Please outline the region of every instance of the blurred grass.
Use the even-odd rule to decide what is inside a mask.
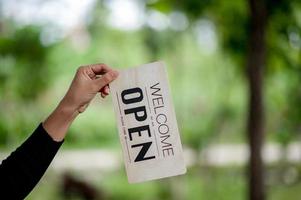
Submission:
[[[245,199],[247,193],[246,184],[244,180],[245,172],[244,168],[240,168],[233,166],[235,167],[217,168],[196,167],[189,169],[186,175],[138,184],[129,184],[127,181],[124,170],[121,170],[109,173],[92,172],[88,172],[84,175],[81,173],[74,173],[74,175],[80,179],[87,180],[100,191],[104,192],[107,200],[132,200],[136,199],[143,200],[170,200],[174,199],[181,200],[200,200],[204,199],[217,200],[238,200]],[[30,200],[54,200],[52,199],[63,200],[60,191],[62,188],[62,183],[58,175],[52,171],[50,171],[35,189],[27,199]],[[274,183],[268,186],[268,200],[296,200],[300,199],[299,192],[301,189],[301,182],[297,182],[289,185],[278,183]],[[71,199],[81,199],[77,197]]]

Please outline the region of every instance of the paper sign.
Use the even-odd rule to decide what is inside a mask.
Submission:
[[[181,143],[174,109],[169,88],[166,68],[163,62],[155,62],[148,64],[142,65],[138,67],[124,70],[120,70],[119,77],[110,84],[110,88],[117,120],[120,140],[122,146],[124,161],[129,182],[133,183],[162,178],[183,174],[187,171],[184,161]]]

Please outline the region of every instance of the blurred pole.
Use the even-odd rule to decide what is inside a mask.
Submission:
[[[248,117],[247,128],[249,144],[250,156],[248,173],[249,177],[249,200],[265,200],[264,175],[264,166],[261,154],[262,150],[262,146],[264,139],[264,119],[263,96],[263,72],[266,59],[265,49],[266,45],[265,40],[266,18],[266,9],[264,0],[248,0],[248,3],[250,11],[250,26],[248,42],[248,50],[246,63],[247,67],[247,75],[249,91]]]

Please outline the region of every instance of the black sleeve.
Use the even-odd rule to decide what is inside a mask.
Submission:
[[[24,199],[28,195],[38,182],[41,178],[50,164],[53,159],[59,148],[63,142],[56,142],[50,137],[41,124],[40,124],[30,137],[8,157],[4,160],[0,166],[0,195],[1,199]]]

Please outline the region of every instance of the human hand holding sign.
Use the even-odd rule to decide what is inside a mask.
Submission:
[[[100,93],[103,98],[109,94],[109,89],[108,84],[117,78],[118,72],[103,64],[94,64],[92,65],[83,66],[78,69],[70,86],[66,94],[55,109],[44,122],[40,124],[36,129],[13,153],[0,163],[0,178],[1,198],[6,199],[24,199],[30,192],[38,182],[45,172],[62,144],[65,136],[70,125],[78,114],[84,112],[87,107],[96,94]]]
[[[104,64],[95,64],[91,65],[79,67],[75,76],[68,91],[63,99],[61,103],[66,105],[76,112],[80,113],[84,112],[86,108],[97,93],[100,92],[101,96],[104,97],[109,94],[109,89],[108,84],[112,81],[117,77],[118,73],[117,71],[113,70]]]
[[[117,119],[119,122],[119,131],[120,139],[123,149],[127,174],[130,183],[134,183],[178,175],[185,173],[186,171],[180,138],[168,85],[166,69],[163,62],[154,62],[136,68],[120,71],[121,77],[111,84],[111,88],[114,93],[113,102]],[[61,145],[69,127],[78,114],[84,112],[87,107],[96,94],[100,93],[102,97],[108,96],[109,92],[108,84],[117,78],[118,72],[103,64],[95,64],[81,67],[77,70],[76,74],[66,94],[55,109],[44,122],[38,126],[28,139],[0,164],[0,180],[1,196],[5,199],[24,199],[36,185],[47,169]],[[127,129],[127,136],[124,138],[124,129]],[[121,108],[119,103],[123,103]],[[120,112],[122,108],[124,112]]]
[[[77,115],[85,111],[91,101],[97,93],[100,93],[103,98],[109,94],[109,89],[108,84],[117,78],[118,72],[112,69],[104,64],[93,64],[79,67],[73,80],[66,94],[55,110],[53,112],[45,121],[43,124],[44,128],[55,141],[59,141],[63,140],[70,125]]]

